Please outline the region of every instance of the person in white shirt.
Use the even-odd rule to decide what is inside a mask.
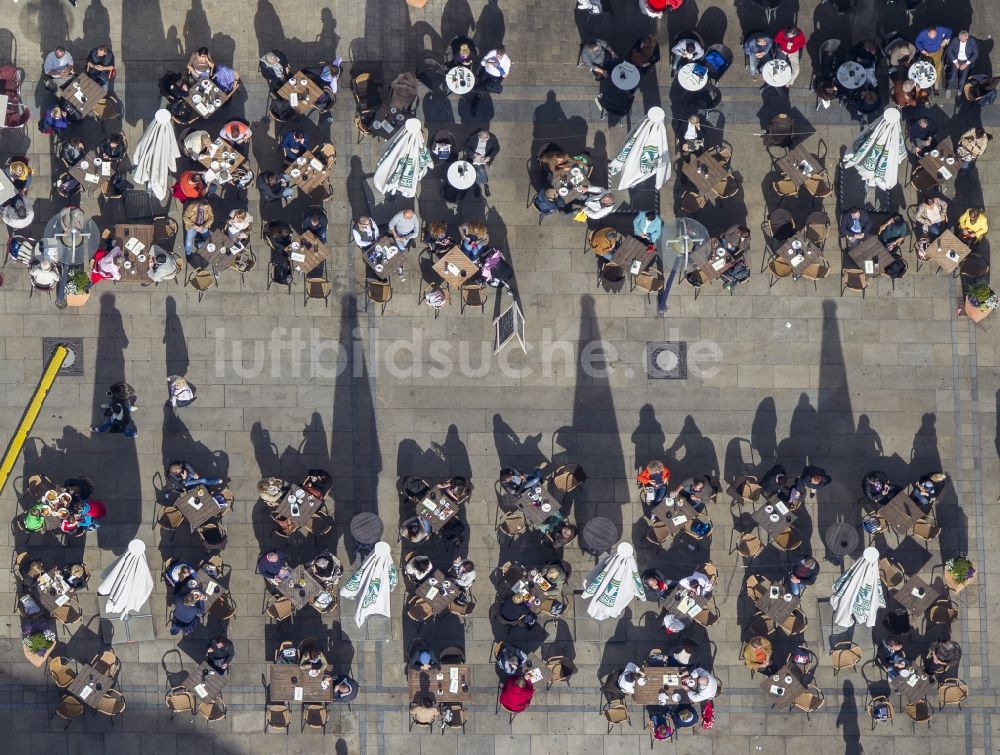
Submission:
[[[586,196],[583,205],[583,211],[588,218],[593,219],[598,219],[604,217],[614,211],[616,200],[615,196],[606,188],[590,186],[585,190]]]
[[[695,571],[691,576],[683,578],[679,581],[679,585],[693,593],[699,595],[708,595],[712,590],[714,585],[708,576],[700,572]]]
[[[225,230],[230,239],[237,240],[242,240],[247,238],[254,219],[245,209],[235,209],[230,212],[225,228]]]
[[[148,269],[148,276],[154,284],[173,278],[177,272],[177,262],[173,255],[167,253],[158,247],[153,246],[150,253],[156,252]]]
[[[56,285],[59,279],[59,272],[55,266],[50,260],[43,259],[30,269],[30,276],[35,287],[42,289],[49,289]]]
[[[677,71],[682,65],[699,60],[704,57],[704,50],[697,40],[691,39],[682,39],[670,49],[673,57],[672,68],[672,75],[676,75]]]
[[[689,687],[688,693],[688,697],[691,702],[700,702],[713,699],[718,693],[719,682],[717,678],[701,667],[697,667],[690,672],[683,678],[683,683]]]
[[[396,241],[397,246],[403,251],[411,244],[416,242],[419,231],[420,222],[415,213],[412,209],[406,209],[396,214],[389,222],[387,228],[390,233]]]
[[[483,88],[490,92],[498,94],[502,91],[502,83],[508,76],[511,70],[512,62],[506,51],[505,47],[501,45],[490,51],[481,59],[480,77],[480,83]]]
[[[363,251],[366,250],[376,243],[379,238],[379,230],[372,218],[365,216],[361,216],[355,223],[352,228],[352,237],[357,246]]]
[[[454,577],[454,582],[460,587],[464,589],[470,588],[477,576],[475,571],[474,562],[458,557],[454,561],[449,571]]]
[[[644,685],[646,677],[635,663],[629,662],[619,677],[618,681],[618,685],[622,692],[630,695],[634,694],[636,684]]]
[[[45,76],[45,87],[52,89],[56,89],[71,78],[75,72],[73,55],[60,45],[47,55],[43,64],[43,72]]]

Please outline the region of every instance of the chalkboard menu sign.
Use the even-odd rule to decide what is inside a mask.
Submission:
[[[524,337],[525,322],[523,315],[516,302],[494,320],[494,325],[496,329],[495,353],[499,352],[509,341],[515,338],[520,343],[522,350],[526,352]]]

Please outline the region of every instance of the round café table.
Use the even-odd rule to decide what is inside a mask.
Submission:
[[[772,59],[765,64],[760,68],[762,77],[765,82],[771,86],[778,87],[782,87],[788,85],[791,80],[792,76],[790,64],[786,60],[780,59]]]
[[[584,524],[580,537],[584,550],[596,556],[610,550],[619,539],[619,531],[611,520],[605,517],[598,516],[590,519]]]
[[[448,89],[452,92],[459,95],[463,95],[471,91],[475,85],[475,77],[473,73],[465,67],[459,65],[452,68],[448,71],[445,78]]]
[[[857,549],[860,543],[860,536],[857,528],[846,522],[841,521],[834,523],[827,528],[823,537],[824,542],[829,553],[838,557],[843,557],[851,554]]]
[[[361,512],[352,518],[350,524],[350,531],[352,536],[359,546],[372,546],[380,540],[384,531],[384,525],[381,519],[375,514],[371,512]]]
[[[476,181],[476,173],[474,165],[468,161],[461,160],[453,162],[448,168],[447,173],[447,180],[450,186],[460,191],[466,190],[472,187]]]
[[[838,68],[836,75],[837,80],[845,89],[852,90],[857,90],[867,81],[867,73],[864,67],[855,61],[847,61]]]
[[[932,63],[926,60],[918,60],[910,66],[908,73],[908,78],[914,81],[917,86],[921,89],[929,89],[933,87],[937,80],[937,73]]]
[[[694,62],[690,62],[679,68],[676,79],[682,88],[688,91],[698,91],[704,88],[708,81],[708,72],[705,66],[699,63]],[[696,71],[696,68],[704,72],[699,75]]]
[[[611,73],[611,79],[613,84],[619,89],[625,91],[631,91],[638,87],[640,80],[640,74],[637,67],[631,63],[624,61],[615,66]]]

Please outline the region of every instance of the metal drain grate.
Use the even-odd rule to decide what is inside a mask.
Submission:
[[[661,342],[649,342],[646,349],[647,359],[647,376],[651,379],[686,379],[687,375],[686,348],[686,342],[678,341],[663,341]]]
[[[63,344],[68,348],[69,352],[58,374],[68,376],[83,376],[84,372],[83,349],[83,343],[82,338],[51,338],[47,337],[42,339],[42,356],[43,364],[47,365],[56,347]]]

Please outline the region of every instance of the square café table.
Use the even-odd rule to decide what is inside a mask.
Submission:
[[[306,115],[316,106],[316,102],[323,93],[322,89],[304,72],[300,70],[291,77],[279,88],[277,95],[288,102],[299,115]]]
[[[800,190],[810,178],[822,175],[824,170],[818,158],[800,144],[791,149],[787,154],[776,161],[777,166]],[[801,167],[804,163],[812,170],[808,173],[803,172]]]
[[[711,603],[710,596],[697,594],[680,587],[675,587],[664,597],[659,600],[659,606],[667,613],[671,614],[682,622],[686,627],[691,625],[697,616],[710,607]],[[688,607],[682,610],[682,604]]]
[[[83,188],[89,194],[99,193],[106,194],[111,177],[116,171],[119,160],[102,160],[99,166],[94,161],[99,158],[98,152],[96,148],[90,150],[78,161],[68,168],[68,172]]]
[[[878,509],[877,513],[883,516],[888,524],[899,535],[904,536],[911,530],[916,521],[923,517],[924,513],[922,509],[916,501],[912,499],[905,488]]]
[[[237,150],[235,146],[218,136],[211,145],[207,154],[203,154],[198,157],[198,162],[208,170],[213,170],[213,162],[217,163],[219,169],[226,167],[231,173],[240,167],[245,160],[244,156]]]
[[[79,73],[58,89],[58,98],[83,117],[91,113],[103,101],[107,98],[108,94],[99,83],[85,73]]]
[[[183,491],[175,502],[175,506],[179,509],[193,531],[216,517],[221,516],[223,510],[203,484],[194,488]]]
[[[193,694],[198,702],[215,702],[221,695],[228,682],[229,676],[217,672],[207,661],[203,661],[195,671],[189,672],[180,685]]]
[[[669,700],[668,705],[674,705],[688,701],[688,688],[679,683],[679,676],[684,669],[672,667],[643,665],[640,670],[646,677],[647,681],[645,685],[636,685],[632,697],[635,705],[657,705],[659,692],[666,692],[669,699],[674,694],[680,694],[681,701]],[[674,677],[678,677],[678,684],[673,684]]]
[[[674,537],[690,527],[692,522],[698,517],[698,513],[686,498],[680,497],[674,499],[667,497],[653,508],[651,513],[658,521],[663,523],[670,533]],[[667,506],[667,501],[672,501],[672,505]],[[680,517],[684,517],[685,521],[680,521]]]
[[[955,273],[961,263],[971,252],[970,248],[950,230],[944,230],[938,238],[930,242],[925,253],[925,258],[934,261],[942,271],[948,273]]]
[[[290,578],[280,581],[274,581],[270,582],[280,594],[291,601],[296,610],[300,610],[310,603],[318,595],[326,590],[325,586],[321,583],[302,565],[298,565],[291,570]],[[301,580],[304,584],[300,585]]]
[[[785,703],[792,706],[795,699],[806,690],[801,678],[801,670],[789,662],[774,674],[768,675],[760,684],[761,688],[774,704]],[[781,692],[773,691],[780,688]]]
[[[433,264],[432,269],[440,275],[446,282],[459,288],[467,282],[472,280],[480,271],[480,265],[467,257],[457,245],[450,249]],[[449,265],[459,268],[457,274],[449,269]]]
[[[560,505],[543,490],[541,499],[537,504],[525,494],[515,497],[514,502],[515,507],[524,515],[526,523],[532,529],[544,524],[552,517],[560,513]],[[543,510],[547,503],[549,510]]]
[[[776,253],[777,257],[792,267],[795,278],[800,277],[805,270],[812,264],[822,265],[825,261],[822,249],[807,238],[804,232],[799,232],[779,247]],[[793,246],[795,241],[801,242],[801,247],[796,250]]]
[[[417,585],[414,590],[414,594],[424,600],[430,605],[435,616],[445,613],[455,598],[465,592],[454,581],[454,577],[450,578],[439,569],[434,569],[431,574]],[[443,592],[442,586],[445,581],[449,581],[450,585],[446,588],[448,593]],[[431,583],[432,578],[437,582]]]
[[[890,679],[890,685],[894,691],[898,693],[907,704],[916,703],[926,698],[934,685],[934,679],[929,675],[919,670],[911,663],[907,668],[910,673],[906,678],[898,675]]]
[[[689,267],[702,271],[709,281],[720,278],[736,261],[727,250],[721,258],[715,252],[722,247],[718,238],[710,238],[700,243],[692,252],[689,258]]]
[[[415,700],[419,693],[431,693],[437,702],[458,702],[467,703],[472,702],[472,691],[473,684],[471,667],[467,665],[457,665],[443,664],[440,669],[427,671],[412,669],[408,669],[408,693],[410,702]]]
[[[701,195],[707,198],[719,198],[720,196],[715,187],[731,178],[731,173],[721,161],[710,155],[702,154],[691,160],[686,161],[682,168],[682,174],[693,183]]]
[[[237,252],[242,251],[244,244],[240,242],[235,242],[221,229],[215,229],[208,240],[195,249],[204,262],[204,267],[219,273],[231,267],[235,262]],[[208,244],[214,244],[215,248],[212,252],[208,250]]]
[[[768,503],[756,509],[751,516],[756,525],[767,533],[770,538],[774,538],[789,529],[797,519],[797,515],[789,509],[784,503],[777,501],[773,503]],[[771,519],[775,513],[779,517],[777,521]]]
[[[869,275],[880,275],[884,273],[886,267],[894,261],[894,257],[888,251],[874,232],[848,251],[848,255],[857,267]],[[865,267],[865,261],[874,261],[874,270],[869,274]]]
[[[426,495],[416,506],[417,515],[429,522],[433,532],[438,532],[459,513],[459,504],[446,495],[432,489]]]
[[[198,588],[205,597],[205,603],[206,615],[211,607],[224,596],[229,595],[230,591],[220,584],[218,579],[208,574],[203,568],[199,568],[195,573],[193,577],[198,584]]]
[[[319,509],[322,504],[321,500],[307,493],[299,485],[291,484],[285,495],[275,508],[275,513],[288,519],[294,524],[296,529],[310,524],[313,516]],[[293,501],[298,504],[298,515],[293,515],[291,506]],[[299,490],[305,494],[303,499],[298,497]]]
[[[928,584],[921,577],[914,575],[892,594],[895,599],[911,616],[921,616],[939,599],[943,596],[943,591],[936,586]]]
[[[81,664],[78,668],[78,672],[76,676],[67,688],[67,692],[75,696],[87,706],[96,710],[99,701],[105,692],[113,688],[114,680],[108,675],[102,673],[89,664]]]
[[[130,262],[131,267],[127,269],[121,265],[121,275],[122,281],[135,282],[145,282],[149,280],[148,271],[152,256],[150,249],[153,244],[155,230],[153,224],[116,224],[114,232],[115,239],[122,251],[122,257]],[[145,258],[141,261],[137,258],[140,253]]]
[[[32,592],[43,609],[50,613],[71,601],[76,591],[63,580],[59,567],[53,567],[44,574],[36,583]],[[49,579],[43,581],[45,577]]]
[[[309,676],[308,669],[300,668],[298,664],[269,663],[268,668],[269,700],[273,702],[282,702],[325,703],[333,701],[333,685],[331,681],[325,690],[322,685],[324,676],[322,672],[314,676]]]
[[[333,159],[329,159],[313,150],[308,150],[286,167],[286,172],[292,182],[302,193],[309,194],[322,186],[332,173],[333,167]]]
[[[231,95],[223,90],[209,78],[201,78],[197,83],[190,86],[188,94],[183,99],[201,118],[206,118],[214,114],[226,104]],[[195,103],[194,96],[199,96],[199,101]]]
[[[614,253],[611,262],[620,265],[627,273],[637,274],[648,269],[656,257],[655,247],[651,251],[643,241],[631,236],[625,236]],[[640,268],[633,273],[632,268],[635,261],[640,261]]]
[[[941,190],[950,192],[954,187],[956,177],[962,164],[955,156],[951,148],[945,142],[941,142],[932,149],[927,151],[917,160],[919,164],[937,183]],[[937,155],[931,154],[935,152],[939,153]]]
[[[539,574],[533,577],[529,568],[517,563],[512,563],[506,574],[501,577],[501,582],[510,592],[528,596],[539,601],[544,601],[549,597],[537,579],[545,568],[535,569]],[[523,583],[521,590],[516,589],[519,583]],[[551,584],[546,581],[551,589]]]
[[[330,256],[330,249],[324,244],[319,239],[311,230],[300,234],[293,232],[292,241],[299,244],[299,248],[288,248],[290,262],[296,270],[308,275],[321,265]]]
[[[781,591],[778,597],[772,599],[769,588],[759,599],[755,600],[755,605],[760,611],[768,616],[779,626],[787,620],[800,605],[800,597],[787,592],[781,586],[777,585]],[[791,599],[785,600],[784,595],[789,595]],[[772,583],[772,588],[777,583]]]

